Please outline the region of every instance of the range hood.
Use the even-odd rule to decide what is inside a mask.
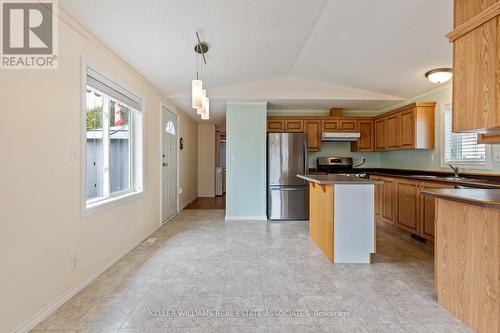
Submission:
[[[360,137],[360,133],[334,132],[323,132],[322,135],[322,141],[329,142],[349,142],[358,141]]]

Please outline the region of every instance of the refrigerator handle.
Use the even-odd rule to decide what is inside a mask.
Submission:
[[[308,174],[309,165],[308,154],[308,142],[307,133],[304,142],[304,160],[305,158],[304,165],[304,173],[307,174]]]

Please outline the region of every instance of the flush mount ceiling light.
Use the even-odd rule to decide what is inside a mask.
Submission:
[[[430,81],[433,83],[442,83],[446,82],[451,79],[452,75],[452,69],[450,68],[438,68],[429,71],[425,73],[425,77]]]
[[[206,88],[203,88],[203,82],[199,76],[199,69],[201,69],[203,79],[205,80],[205,86],[206,84],[206,60],[205,55],[208,51],[208,45],[200,40],[198,32],[196,32],[197,44],[193,47],[196,54],[197,60],[196,79],[192,81],[192,107],[197,109],[197,114],[201,115],[202,120],[209,119],[209,98],[207,97]],[[201,55],[203,62],[198,61]]]

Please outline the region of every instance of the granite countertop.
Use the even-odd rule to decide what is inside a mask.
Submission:
[[[324,175],[320,174],[310,174],[300,175],[300,174],[296,177],[315,183],[322,185],[339,184],[367,185],[368,184],[383,184],[383,181],[373,180],[373,179],[350,177],[352,176],[344,176],[332,174],[328,174]]]
[[[428,189],[421,192],[424,195],[446,200],[456,201],[461,202],[468,204],[475,205],[500,209],[500,189]]]

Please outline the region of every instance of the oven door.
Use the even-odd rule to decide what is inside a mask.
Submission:
[[[308,186],[270,186],[268,189],[268,219],[273,220],[305,220],[309,218],[309,190]]]

